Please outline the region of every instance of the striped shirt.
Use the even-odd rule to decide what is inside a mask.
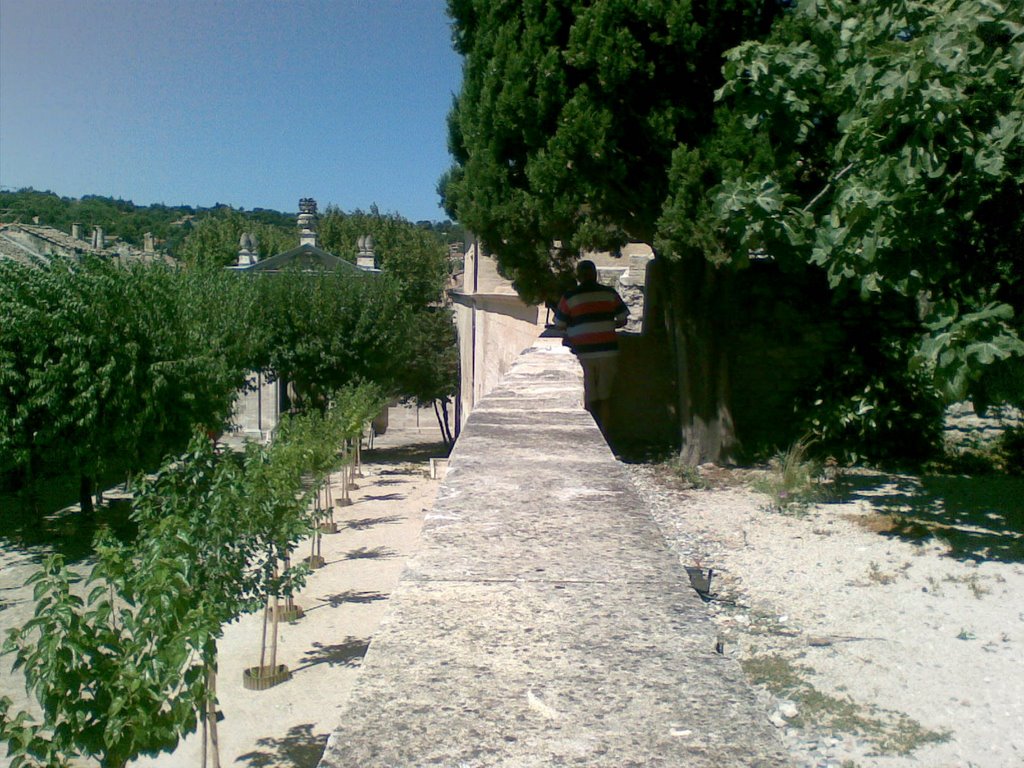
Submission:
[[[593,358],[617,355],[618,349],[616,328],[625,325],[629,310],[615,290],[595,282],[588,282],[570,290],[561,298],[554,312],[558,325],[567,329],[567,340],[574,353],[581,358]]]

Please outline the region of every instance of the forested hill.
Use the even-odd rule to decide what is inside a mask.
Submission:
[[[0,223],[32,223],[36,216],[41,223],[70,233],[72,223],[80,223],[89,230],[94,226],[102,227],[106,236],[115,236],[140,248],[143,244],[143,235],[148,231],[154,235],[158,249],[177,256],[183,241],[196,226],[206,219],[240,218],[253,223],[253,229],[267,231],[276,229],[290,239],[295,229],[296,213],[259,208],[248,211],[219,203],[211,207],[154,204],[142,207],[130,201],[90,194],[79,198],[62,197],[52,192],[24,188],[16,191],[0,191]],[[418,221],[415,226],[435,233],[439,239],[449,242],[462,240],[461,229],[448,221],[440,222]]]

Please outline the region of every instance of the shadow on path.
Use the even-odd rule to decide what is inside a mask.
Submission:
[[[395,557],[397,553],[385,545],[372,548],[361,547],[350,551],[344,555],[343,560],[366,559],[383,559]]]
[[[281,766],[287,766],[297,768],[315,768],[324,752],[329,733],[313,734],[313,724],[308,723],[292,727],[283,738],[276,739],[269,737],[257,740],[256,745],[261,748],[239,756],[235,762],[254,768],[267,768]]]
[[[93,544],[96,534],[102,530],[107,530],[123,541],[131,541],[137,534],[137,526],[130,520],[131,504],[128,499],[108,499],[90,515],[81,513],[76,506],[46,513],[47,506],[35,507],[32,502],[24,501],[13,495],[3,494],[0,498],[0,547],[9,544],[40,562],[44,556],[51,552],[63,555],[68,563],[76,563],[91,557],[94,550]]]
[[[338,593],[320,598],[317,604],[305,610],[306,614],[327,607],[335,608],[350,604],[367,604],[387,599],[388,595],[383,593],[364,591],[349,590],[344,592]]]
[[[449,452],[442,441],[428,443],[421,443],[383,448],[375,448],[364,452],[363,459],[365,463],[391,465],[413,463],[428,463],[430,458],[447,457]]]
[[[369,646],[369,639],[349,636],[343,642],[336,644],[326,644],[314,642],[311,650],[305,652],[294,672],[297,673],[318,665],[355,667],[359,665]]]
[[[341,523],[340,527],[345,529],[358,530],[366,530],[377,525],[398,523],[406,519],[400,516],[390,515],[391,516],[373,517],[369,517],[345,521]]]
[[[322,599],[325,603],[333,607],[337,607],[346,604],[366,604],[387,599],[388,595],[380,592],[348,590],[347,591],[326,596]]]
[[[868,502],[874,510],[887,516],[886,526],[881,533],[911,541],[919,541],[934,537],[947,542],[951,548],[950,556],[965,560],[1013,562],[1024,562],[1024,478],[1000,476],[984,477],[950,476],[931,476],[915,477],[872,474],[846,477],[847,491],[843,500]]]
[[[368,501],[397,501],[405,499],[407,495],[400,493],[387,493],[389,494],[375,495],[364,495],[359,498],[359,502]]]

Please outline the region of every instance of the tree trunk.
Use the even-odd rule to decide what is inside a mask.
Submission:
[[[275,674],[277,671],[277,650],[280,616],[280,606],[278,594],[274,593],[273,599],[272,629],[270,651],[270,674]],[[261,670],[261,676],[265,671]]]
[[[436,399],[433,402],[434,411],[445,447],[449,449],[453,446],[454,441],[448,421],[448,416],[447,399],[440,400]]]
[[[212,768],[220,768],[219,741],[217,718],[216,693],[216,662],[208,669],[208,683],[209,697],[206,712],[206,717],[208,724],[212,761]],[[204,766],[205,764],[205,747],[204,749]]]
[[[81,511],[86,514],[94,514],[93,495],[93,482],[91,477],[83,474],[80,478],[79,498]]]
[[[732,289],[733,273],[727,269],[717,267],[697,256],[673,264],[657,258],[653,285],[662,292],[664,319],[676,373],[679,402],[681,449],[680,457],[686,464],[697,465],[706,462],[729,464],[738,446],[731,410],[729,347],[731,323],[735,312]]]
[[[272,598],[268,593],[264,608],[262,630],[261,649],[258,675],[262,675],[266,666],[267,637],[268,627],[272,605],[276,607],[276,597]],[[276,560],[275,561],[272,579],[276,580],[277,575]],[[269,557],[274,557],[273,551]]]
[[[455,435],[453,435],[450,424],[449,405],[449,400],[447,397],[441,400],[441,408],[445,432],[445,441],[446,445],[449,449],[454,445],[455,439]]]

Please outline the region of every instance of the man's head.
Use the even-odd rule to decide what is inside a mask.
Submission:
[[[581,283],[596,282],[598,276],[597,269],[593,261],[587,260],[582,260],[577,264],[576,271],[577,280]]]

